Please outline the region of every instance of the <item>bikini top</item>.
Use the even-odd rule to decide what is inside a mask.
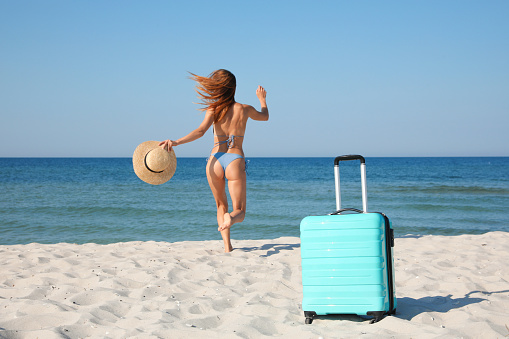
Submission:
[[[227,136],[229,135],[213,135],[216,137],[225,137],[228,139],[221,141],[219,141],[214,144],[214,147],[218,146],[222,144],[226,143],[226,144],[228,148],[229,149],[234,147],[235,138],[242,138],[245,136],[239,136],[233,135]]]

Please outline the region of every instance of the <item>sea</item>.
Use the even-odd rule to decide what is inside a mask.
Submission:
[[[136,177],[130,158],[0,158],[0,245],[34,243],[94,243],[103,244],[134,241],[162,241],[167,242],[221,240],[217,227],[215,203],[205,175],[206,158],[179,158],[175,175],[169,182],[158,186],[149,185]],[[509,157],[442,157],[428,158],[418,157],[384,158],[366,157],[368,212],[384,212],[392,222],[396,236],[480,234],[493,231],[509,232]],[[300,220],[309,215],[324,215],[335,212],[334,157],[328,158],[248,158],[247,197],[247,214],[243,223],[233,225],[231,233],[232,239],[271,239],[288,236],[299,237]],[[359,161],[340,162],[342,207],[362,209]]]

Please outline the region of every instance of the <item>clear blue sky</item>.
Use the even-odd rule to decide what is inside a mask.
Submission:
[[[130,157],[138,144],[146,140],[178,139],[198,126],[203,116],[197,109],[193,82],[187,78],[187,70],[204,76],[219,68],[229,69],[237,76],[237,101],[257,106],[256,87],[261,84],[268,90],[269,122],[249,122],[245,144],[246,156],[331,156],[355,153],[372,156],[509,156],[509,1],[218,1],[0,1],[0,156]],[[210,131],[199,141],[176,148],[177,156],[207,156],[213,143]]]

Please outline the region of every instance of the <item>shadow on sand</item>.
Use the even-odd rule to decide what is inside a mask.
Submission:
[[[406,297],[397,299],[397,310],[396,317],[403,319],[410,320],[417,315],[426,312],[436,312],[445,313],[453,309],[458,309],[471,304],[479,303],[489,299],[481,297],[499,293],[508,293],[509,290],[503,290],[501,291],[488,292],[486,291],[473,291],[460,298],[453,298],[451,294],[447,296],[432,296],[416,299]],[[477,297],[471,297],[475,294],[481,295]]]
[[[297,243],[293,244],[266,244],[261,246],[255,247],[246,247],[236,248],[236,250],[245,251],[247,252],[256,250],[267,251],[267,253],[263,255],[260,255],[260,257],[268,257],[272,255],[280,253],[282,251],[292,251],[296,249],[296,248],[300,248],[300,243]]]

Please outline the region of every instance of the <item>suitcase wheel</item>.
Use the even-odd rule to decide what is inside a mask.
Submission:
[[[372,324],[377,322],[381,320],[384,316],[385,311],[377,311],[373,312],[367,312],[367,315],[375,317],[370,321],[370,324]]]
[[[312,311],[304,311],[305,319],[305,324],[311,324],[313,321],[315,316],[317,315],[316,312]]]

